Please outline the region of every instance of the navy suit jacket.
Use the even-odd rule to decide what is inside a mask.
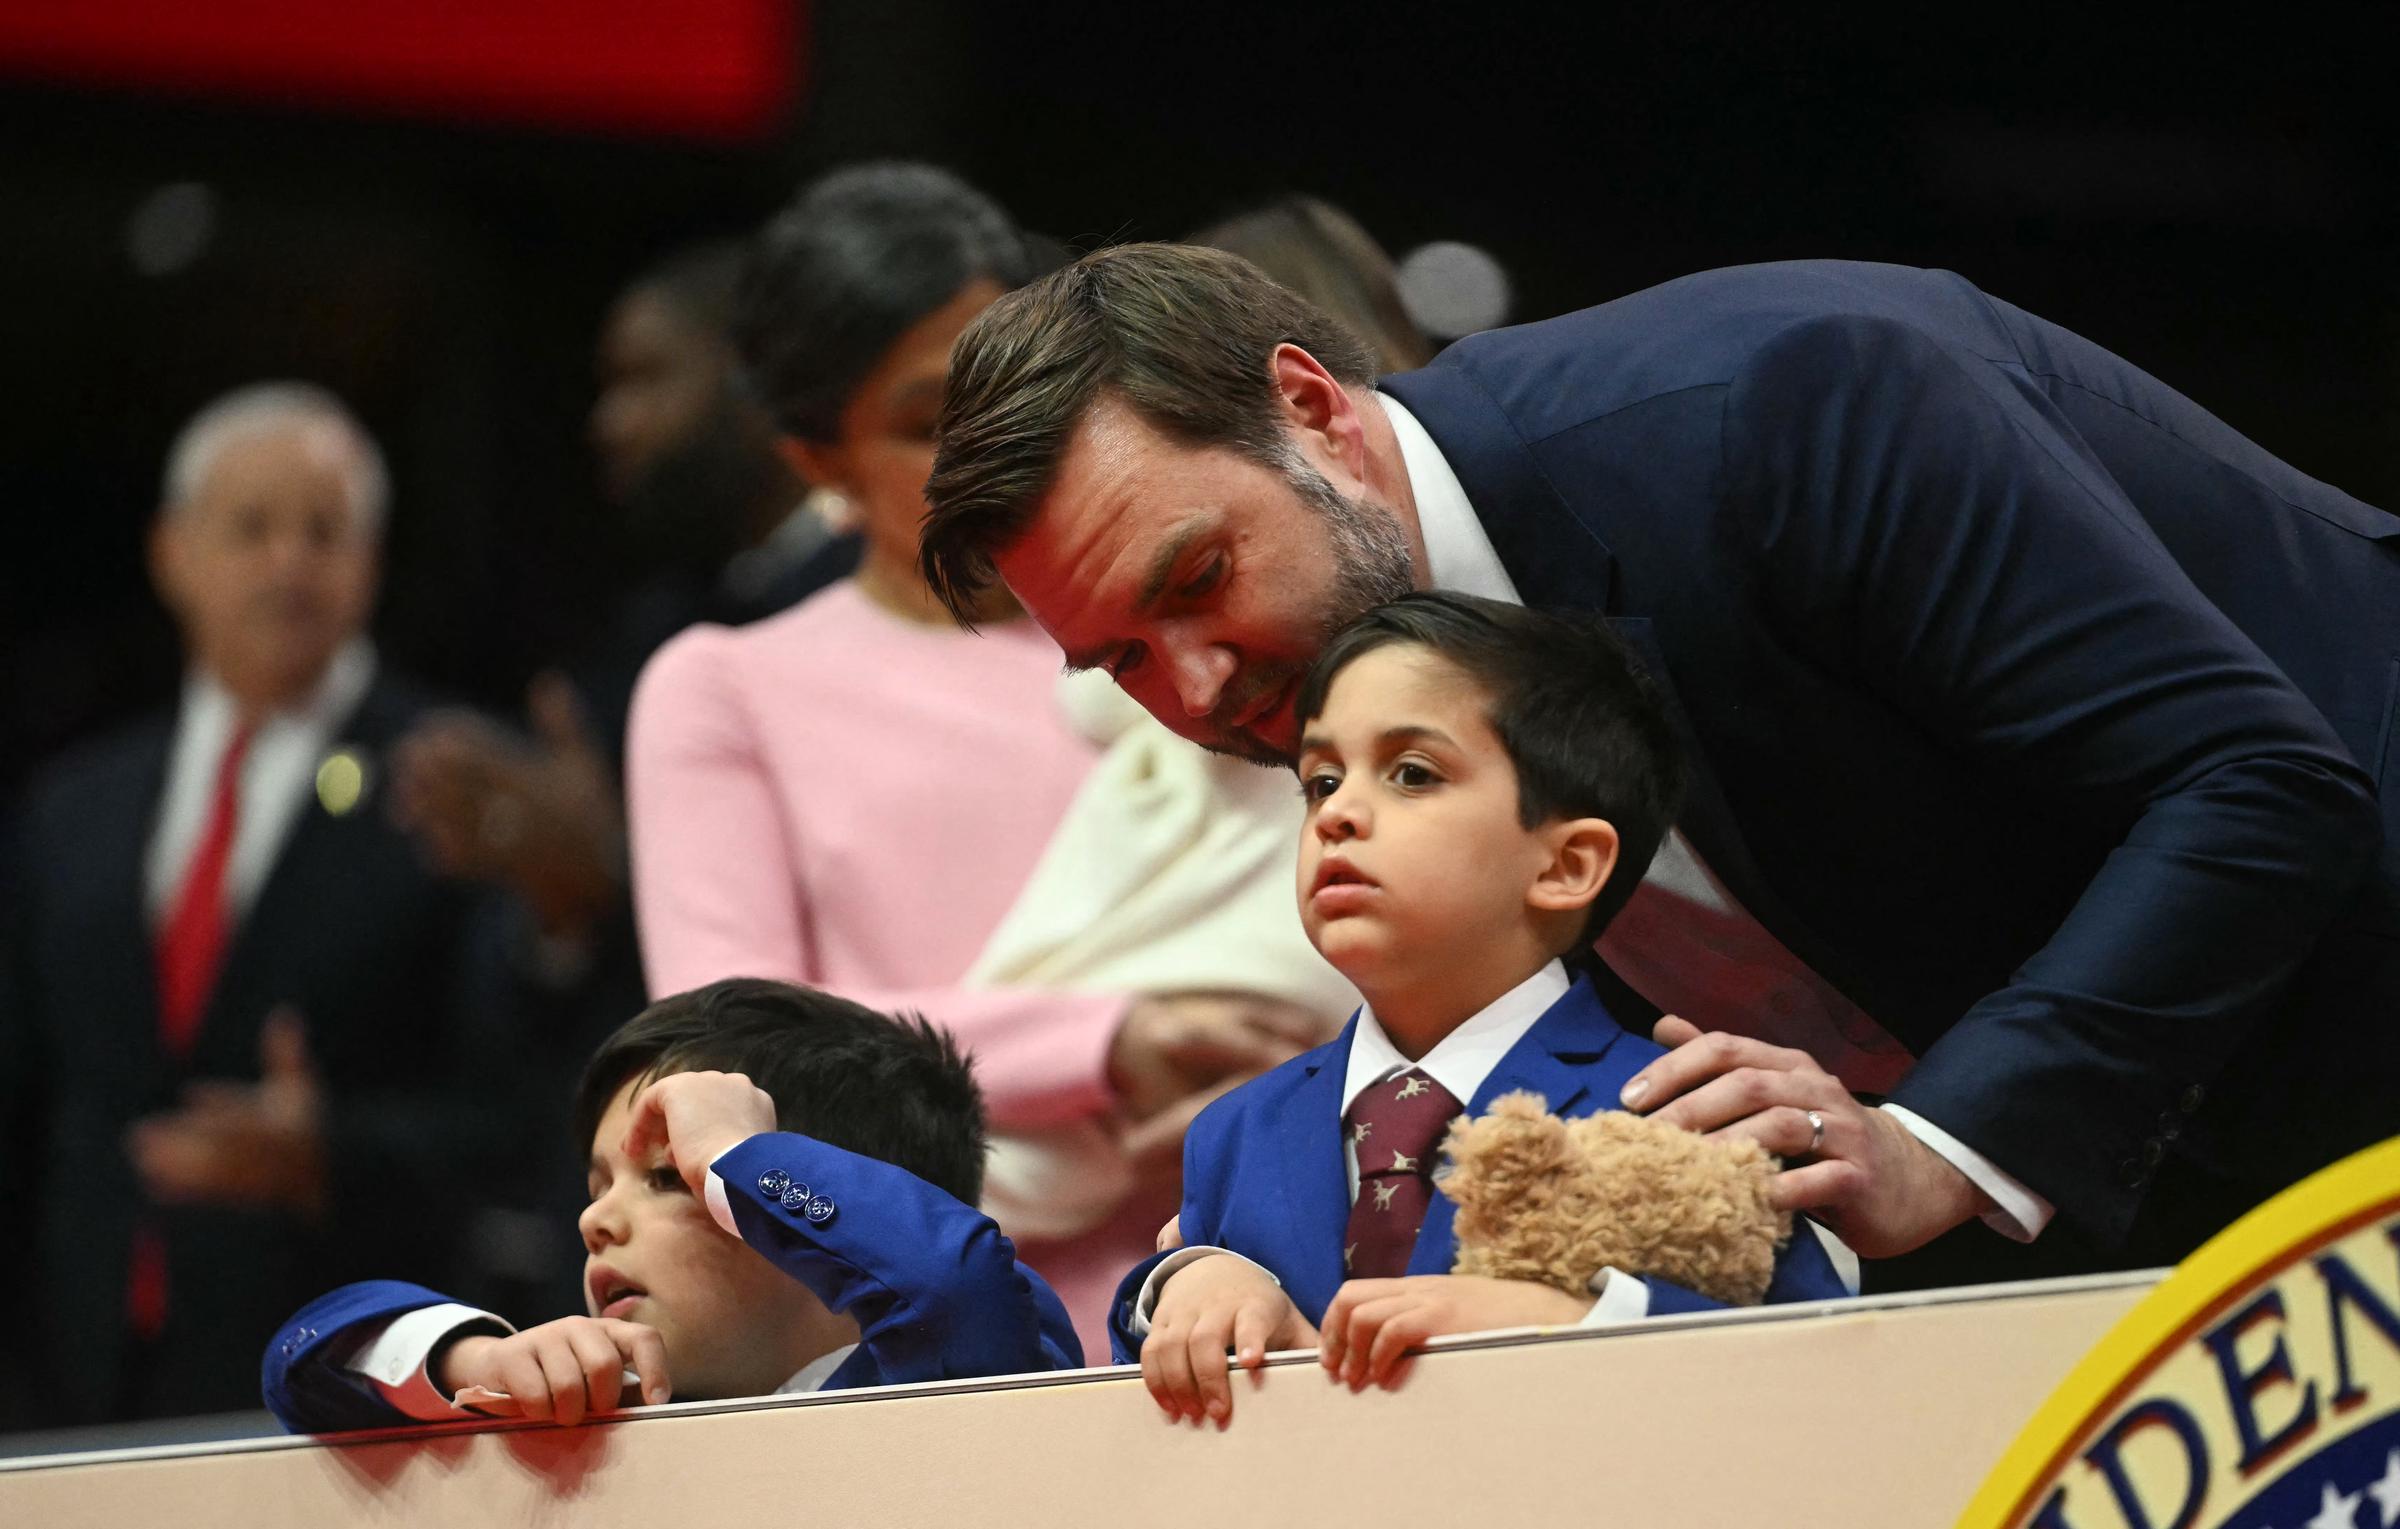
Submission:
[[[1356,1016],[1335,1039],[1230,1092],[1200,1113],[1186,1136],[1180,1229],[1186,1245],[1224,1247],[1271,1270],[1301,1313],[1315,1325],[1346,1277],[1342,1251],[1351,1204],[1342,1122],[1344,1085]],[[1576,1118],[1615,1108],[1623,1084],[1664,1049],[1619,1027],[1586,979],[1579,979],[1496,1064],[1466,1109],[1481,1116],[1501,1094],[1534,1091],[1559,1117]],[[1778,1258],[1766,1299],[1769,1303],[1845,1297],[1847,1293],[1815,1234],[1798,1222]],[[1447,1274],[1456,1262],[1455,1204],[1437,1192],[1428,1208],[1406,1274]],[[1139,1264],[1119,1286],[1111,1310],[1112,1347],[1119,1363],[1137,1360],[1140,1344],[1131,1334],[1132,1305],[1161,1254]],[[1652,1314],[1711,1309],[1721,1304],[1654,1278],[1648,1281]]]
[[[1712,271],[1551,321],[1462,340],[1426,370],[1384,381],[1439,443],[1527,603],[1600,611],[1650,660],[1695,763],[1683,829],[1732,893],[1786,945],[1922,1058],[1895,1097],[1981,1151],[2057,1205],[2053,1235],[2084,1266],[2176,1256],[2270,1191],[2400,1127],[2400,726],[2400,520],[2295,471],[2128,363],[1947,273],[1831,261]]]
[[[1010,1241],[986,1215],[902,1169],[794,1133],[756,1135],[725,1153],[716,1166],[745,1243],[809,1289],[829,1310],[850,1315],[860,1327],[860,1347],[824,1383],[830,1389],[1078,1368],[1083,1361],[1079,1342],[1063,1305],[1037,1274],[1016,1261]],[[389,1405],[371,1383],[330,1360],[328,1351],[347,1331],[450,1299],[421,1285],[371,1280],[338,1289],[298,1311],[268,1345],[261,1369],[265,1405],[291,1431],[321,1432],[413,1423]]]

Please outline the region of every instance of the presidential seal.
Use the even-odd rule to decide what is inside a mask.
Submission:
[[[2390,1529],[2400,1522],[2400,1137],[2309,1177],[2248,1215],[2192,1255],[2088,1355],[2022,1433],[1959,1521],[1959,1529]]]

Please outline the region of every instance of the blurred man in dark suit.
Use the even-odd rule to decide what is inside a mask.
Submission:
[[[32,1154],[9,1165],[9,1229],[31,1219],[31,1320],[44,1361],[38,1420],[66,1424],[253,1406],[257,1347],[291,1305],[354,1271],[400,1264],[442,1275],[441,1218],[418,1214],[431,1195],[476,1173],[480,1111],[455,1088],[474,1014],[471,893],[432,874],[379,802],[386,751],[426,707],[416,691],[384,670],[364,634],[377,586],[387,480],[378,449],[336,399],[306,385],[243,388],[202,410],[173,445],[152,546],[152,576],[183,637],[188,669],[178,705],[58,761],[30,790],[18,831],[5,976],[0,976],[0,1053],[9,1064],[0,1137]]]

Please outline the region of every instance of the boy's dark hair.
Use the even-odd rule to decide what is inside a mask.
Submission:
[[[573,1117],[579,1150],[589,1150],[599,1121],[621,1088],[681,1072],[714,1070],[744,1074],[775,1101],[779,1128],[897,1166],[973,1205],[981,1196],[986,1146],[984,1109],[978,1085],[954,1041],[918,1015],[895,1018],[822,992],[764,979],[733,978],[658,1000],[604,1041],[586,1066],[576,1092]]]
[[[784,432],[804,440],[827,443],[838,437],[841,410],[859,385],[903,334],[978,278],[990,278],[1005,290],[1019,287],[1045,266],[1046,256],[996,203],[952,173],[927,164],[880,161],[837,170],[808,185],[756,235],[741,287],[736,335],[755,392]]]
[[[1520,821],[1529,829],[1559,819],[1598,817],[1611,823],[1620,838],[1616,866],[1590,909],[1574,955],[1587,950],[1634,891],[1681,808],[1684,785],[1682,750],[1655,691],[1632,651],[1595,617],[1546,613],[1466,595],[1437,591],[1411,593],[1371,609],[1333,637],[1304,678],[1296,700],[1296,718],[1303,727],[1319,715],[1334,680],[1350,662],[1395,643],[1424,647],[1457,668],[1485,692],[1487,718],[1516,770]]]

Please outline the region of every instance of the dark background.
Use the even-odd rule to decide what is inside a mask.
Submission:
[[[841,1],[793,11],[795,99],[761,132],[702,141],[603,129],[482,125],[399,109],[293,105],[53,79],[0,80],[0,591],[0,795],[57,746],[171,692],[175,649],[141,572],[142,539],[166,442],[188,412],[224,388],[270,374],[316,378],[351,398],[390,452],[397,486],[380,641],[395,662],[495,706],[586,634],[635,561],[599,505],[583,441],[595,323],[620,281],[675,241],[747,229],[813,171],[863,156],[927,156],[965,172],[1035,227],[1076,244],[1178,235],[1253,198],[1302,189],[1346,205],[1396,253],[1431,238],[1465,238],[1493,251],[1515,279],[1519,320],[1600,301],[1696,268],[1791,256],[1844,256],[1946,266],[2135,360],[2303,469],[2386,507],[2400,507],[2400,295],[2391,6],[2260,9],[2234,30],[2201,30],[2191,9],[2112,20],[2018,10],[1986,27],[1716,3],[1617,9],[1565,29],[1536,7],[1087,9]],[[164,276],[143,275],[129,254],[128,222],[164,184],[210,187],[215,232],[194,261]]]

